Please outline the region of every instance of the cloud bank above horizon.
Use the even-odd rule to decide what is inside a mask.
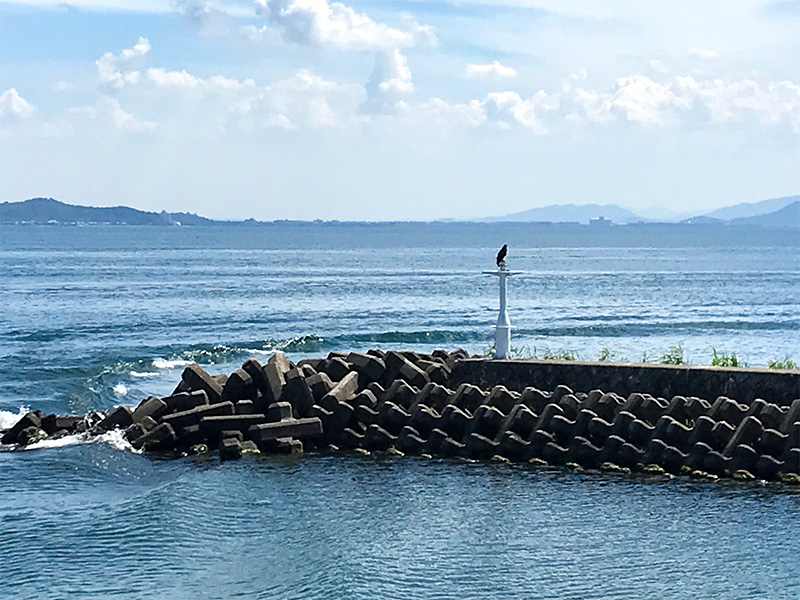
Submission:
[[[132,11],[129,3],[115,0],[72,1],[69,5],[41,0],[0,1],[0,25],[6,38],[0,50],[0,147],[9,159],[0,166],[0,200],[15,200],[44,195],[94,205],[126,204],[149,210],[187,210],[218,218],[333,218],[365,220],[463,218],[509,213],[554,203],[614,202],[643,212],[665,210],[680,212],[797,193],[800,186],[800,66],[790,58],[798,55],[800,16],[768,2],[708,3],[699,8],[682,1],[642,14],[625,3],[472,0],[457,4],[443,2],[402,4],[408,12],[394,12],[391,3],[346,3],[323,0],[294,0],[142,2]],[[20,43],[26,38],[48,40],[34,50]]]

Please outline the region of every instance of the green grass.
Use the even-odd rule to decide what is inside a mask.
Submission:
[[[509,358],[521,360],[541,360],[576,361],[584,360],[577,351],[567,348],[539,348],[524,345],[520,346],[512,346],[509,353]],[[646,351],[641,358],[640,363],[654,363],[672,365],[680,365],[689,364],[683,347],[680,343],[670,347],[655,358]],[[724,367],[736,367],[745,368],[751,366],[733,352],[718,351],[712,347],[711,366]],[[618,356],[617,352],[602,346],[597,358],[597,362],[614,362],[624,364],[630,362],[629,358]],[[788,356],[780,360],[768,360],[768,369],[785,370],[800,370],[800,365]],[[489,344],[480,355],[489,358],[494,358],[494,344]]]
[[[673,345],[665,352],[660,355],[658,362],[662,364],[677,365],[681,365],[686,363],[684,354],[684,350],[681,344]]]
[[[768,360],[768,369],[789,370],[796,370],[800,369],[799,365],[788,357],[786,357],[782,360]]]
[[[711,364],[712,366],[727,367],[747,367],[748,364],[739,360],[735,353],[719,352],[712,348],[712,359]]]
[[[550,360],[573,361],[580,360],[580,357],[578,353],[565,348],[554,350],[546,349],[544,351],[542,358],[545,360]]]
[[[600,351],[598,358],[598,362],[605,362],[612,361],[616,357],[616,353],[612,351],[606,347],[602,347]]]

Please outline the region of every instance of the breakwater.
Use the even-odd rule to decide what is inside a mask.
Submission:
[[[24,446],[46,438],[78,433],[89,436],[119,429],[134,448],[149,452],[202,453],[218,449],[221,459],[236,459],[247,453],[292,453],[329,448],[555,464],[618,471],[668,472],[712,479],[722,477],[800,482],[800,373],[734,369],[470,359],[465,351],[420,353],[371,350],[365,353],[330,353],[326,358],[301,360],[295,364],[277,352],[264,365],[252,358],[231,374],[210,374],[194,363],[186,368],[175,391],[167,397],[148,397],[135,407],[122,406],[81,416],[46,415],[37,411],[26,414],[2,436],[2,443]]]

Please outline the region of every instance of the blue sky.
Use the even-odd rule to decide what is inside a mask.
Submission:
[[[123,204],[147,210],[190,211],[216,218],[363,219],[367,220],[465,218],[505,214],[556,203],[617,203],[649,216],[698,213],[726,205],[800,193],[800,1],[457,0],[359,0],[344,3],[325,0],[74,0],[68,3],[46,0],[0,1],[0,200],[50,196],[73,203],[105,206]]]

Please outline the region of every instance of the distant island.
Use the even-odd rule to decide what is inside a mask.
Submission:
[[[123,206],[111,207],[93,207],[67,204],[51,198],[34,198],[19,202],[0,202],[0,223],[11,224],[133,225],[166,226],[255,225],[268,223],[249,219],[238,221],[217,221],[191,213],[149,212]],[[587,225],[593,227],[620,224],[644,224],[669,222],[648,220],[626,209],[613,204],[596,204],[580,205],[568,204],[546,206],[504,216],[473,220],[477,223],[529,223]],[[684,225],[748,226],[766,228],[800,228],[800,196],[792,196],[751,203],[744,203],[716,210],[706,214],[678,221]]]

